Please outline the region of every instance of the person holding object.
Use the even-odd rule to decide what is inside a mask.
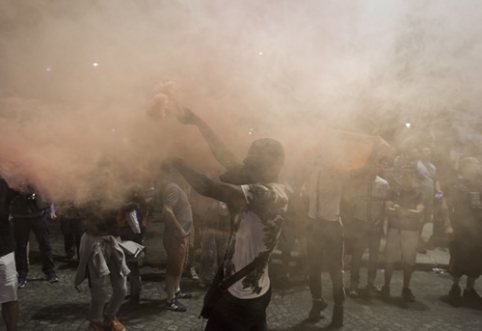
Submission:
[[[417,187],[416,178],[416,169],[412,166],[406,166],[401,169],[401,182],[400,186],[391,188],[386,201],[386,212],[388,216],[388,224],[385,255],[385,283],[381,291],[381,295],[387,299],[390,295],[390,284],[394,269],[394,263],[403,259],[403,281],[402,298],[407,302],[414,302],[415,298],[410,288],[411,277],[415,266],[420,225],[423,221],[424,203],[424,196],[422,191]]]
[[[270,279],[268,273],[268,260],[278,241],[287,208],[288,199],[283,186],[278,183],[278,176],[284,162],[284,149],[278,141],[268,138],[258,139],[251,144],[247,155],[241,164],[205,122],[188,109],[184,109],[178,116],[181,122],[197,126],[218,162],[226,168],[227,172],[220,176],[221,183],[187,165],[185,161],[179,158],[173,158],[165,161],[164,165],[176,169],[199,194],[226,203],[232,217],[232,231],[223,265],[218,272],[221,283],[240,278],[225,290],[209,311],[207,324],[205,330],[211,331],[222,330],[242,331],[246,330],[267,331],[266,309],[271,299]],[[243,269],[247,275],[241,276]]]
[[[353,257],[350,270],[351,284],[348,294],[356,297],[360,295],[358,289],[360,277],[360,268],[363,255],[367,247],[369,251],[367,286],[367,294],[369,298],[373,293],[377,293],[381,290],[375,284],[379,255],[379,250],[385,218],[385,204],[389,188],[389,183],[377,175],[380,168],[380,162],[379,167],[372,169],[369,175],[368,181],[362,185],[358,191],[353,208],[353,219],[352,224],[354,236],[353,253]]]

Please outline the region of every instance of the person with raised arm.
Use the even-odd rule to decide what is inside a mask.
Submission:
[[[215,303],[209,313],[206,330],[267,330],[266,310],[271,298],[270,280],[268,273],[268,260],[278,241],[287,208],[288,199],[283,186],[277,182],[279,173],[284,163],[284,150],[280,142],[268,138],[258,139],[251,144],[247,155],[241,164],[204,121],[189,110],[185,109],[178,116],[181,122],[197,126],[205,139],[218,162],[226,168],[227,172],[220,176],[221,183],[190,167],[183,159],[173,158],[165,161],[164,166],[168,165],[176,169],[199,194],[227,203],[232,219],[232,231],[224,262],[221,268],[222,278],[221,282],[225,282],[247,270],[251,271],[230,286]]]

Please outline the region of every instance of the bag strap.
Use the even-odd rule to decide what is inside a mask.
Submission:
[[[253,261],[241,269],[237,272],[221,283],[218,287],[221,287],[224,291],[246,276],[254,270],[263,263],[267,259],[263,259],[259,257],[256,257]],[[224,268],[224,265],[222,265],[221,268]]]

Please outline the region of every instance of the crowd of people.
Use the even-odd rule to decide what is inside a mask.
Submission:
[[[28,256],[30,232],[34,231],[41,254],[42,269],[49,283],[59,282],[50,244],[48,219],[59,216],[67,260],[78,259],[78,267],[74,283],[76,287],[87,280],[90,289],[89,330],[127,330],[116,317],[125,298],[137,305],[142,295],[140,267],[144,253],[144,240],[151,204],[161,205],[164,224],[163,244],[167,254],[165,270],[166,310],[183,313],[187,310],[184,300],[192,297],[191,293],[182,290],[181,277],[187,268],[195,278],[198,267],[201,284],[208,287],[202,314],[208,321],[205,330],[267,330],[267,308],[270,302],[272,290],[268,265],[275,247],[280,249],[283,266],[282,277],[289,279],[291,252],[297,239],[304,264],[298,271],[306,272],[313,304],[307,316],[308,322],[317,322],[328,305],[323,297],[321,271],[328,271],[332,283],[334,304],[331,327],[341,327],[344,323],[345,283],[344,262],[349,261],[350,274],[348,295],[354,297],[363,295],[389,298],[392,274],[401,261],[403,276],[402,298],[407,302],[416,301],[410,285],[424,225],[440,216],[445,235],[450,239],[450,263],[448,272],[453,276],[453,287],[441,299],[451,305],[458,306],[465,302],[481,308],[482,299],[474,289],[475,280],[482,274],[482,179],[479,161],[473,157],[461,158],[453,167],[454,179],[440,181],[429,147],[402,154],[392,161],[380,153],[380,142],[376,140],[364,166],[349,170],[341,169],[330,156],[319,153],[289,180],[279,177],[285,158],[283,146],[277,140],[266,138],[253,141],[244,160],[239,161],[205,121],[186,108],[178,115],[181,122],[198,128],[216,159],[226,170],[219,177],[198,171],[182,159],[173,157],[163,161],[151,185],[132,185],[118,205],[106,207],[99,198],[80,205],[72,202],[55,205],[43,199],[42,193],[29,186],[12,189],[4,179],[0,180],[0,295],[3,317],[8,331],[16,330],[19,310],[18,289],[27,286],[29,260]],[[382,237],[386,239],[384,254],[384,283],[380,288],[376,281]],[[192,261],[192,237],[201,234],[201,256],[199,265]],[[360,288],[360,272],[363,255],[368,248],[367,288]],[[354,198],[348,199],[343,194],[347,184],[357,182]],[[462,292],[459,280],[467,275],[466,288]],[[198,222],[202,224],[200,231],[194,231]],[[190,184],[188,190],[180,183]]]

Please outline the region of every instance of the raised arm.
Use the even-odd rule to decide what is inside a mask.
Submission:
[[[215,181],[204,174],[188,166],[185,161],[179,158],[174,158],[164,161],[167,163],[178,171],[185,179],[195,191],[201,195],[215,199],[226,203],[230,206],[236,208],[243,208],[247,206],[246,198],[240,185],[233,185]]]
[[[181,123],[188,124],[192,124],[198,127],[199,130],[203,136],[216,160],[227,169],[233,168],[240,165],[240,163],[236,158],[232,151],[228,149],[222,141],[210,127],[207,123],[195,114],[190,110],[185,108],[179,112],[177,116]]]

